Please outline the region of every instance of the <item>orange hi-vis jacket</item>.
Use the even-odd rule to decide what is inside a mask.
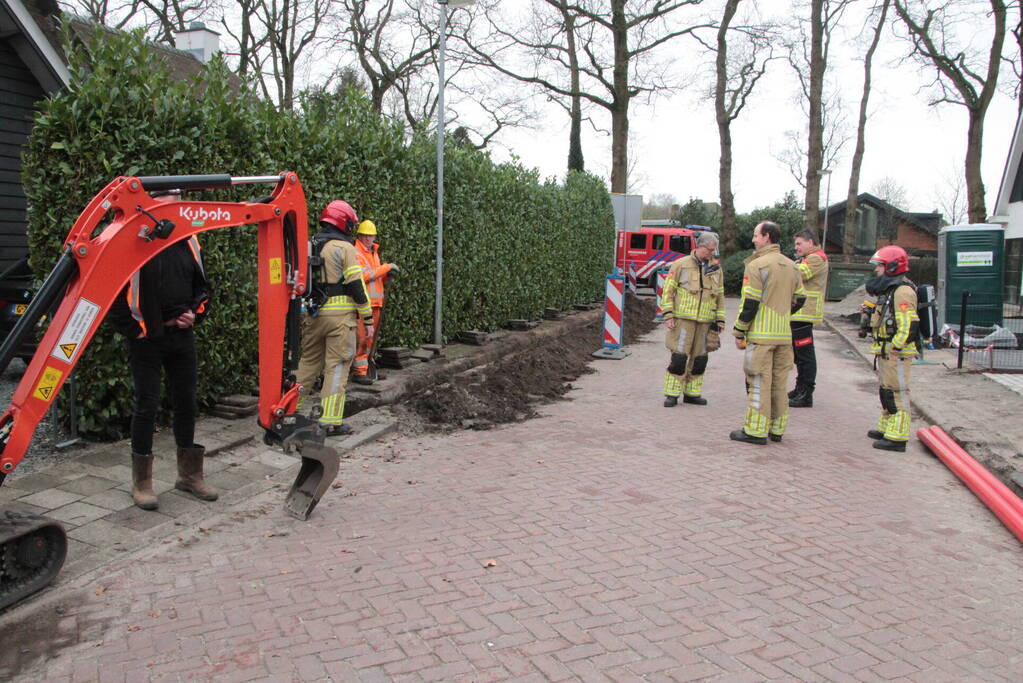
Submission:
[[[363,270],[363,278],[365,282],[371,306],[375,308],[382,308],[384,304],[384,283],[391,268],[390,264],[381,264],[379,245],[375,243],[371,245],[371,249],[367,250],[357,238],[355,243],[358,261]]]

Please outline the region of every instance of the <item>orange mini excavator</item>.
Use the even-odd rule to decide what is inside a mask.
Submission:
[[[299,314],[309,281],[308,224],[304,192],[295,172],[269,176],[233,178],[227,175],[119,177],[104,188],[80,215],[66,238],[62,255],[14,329],[0,347],[0,374],[43,316],[50,316],[48,329],[14,393],[9,407],[0,416],[0,485],[21,461],[37,426],[79,360],[112,303],[136,271],[166,247],[201,232],[255,223],[258,231],[259,399],[259,424],[265,429],[264,442],[301,454],[301,469],[284,503],[287,513],[305,520],[338,473],[338,454],[323,443],[325,434],[316,419],[296,414],[299,386],[293,377],[299,354]],[[66,534],[57,520],[0,508],[0,609],[46,586],[61,569],[67,549]],[[182,197],[182,192],[261,183],[276,186],[270,195],[247,202],[191,201]]]

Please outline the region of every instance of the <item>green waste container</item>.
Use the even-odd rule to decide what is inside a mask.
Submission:
[[[992,224],[970,224],[944,227],[940,230],[938,236],[938,327],[947,324],[957,328],[960,323],[963,291],[969,290],[971,294],[967,309],[967,324],[986,326],[1003,325],[1003,311],[1004,227]]]
[[[841,300],[865,282],[873,273],[873,266],[867,264],[830,262],[829,269],[826,296],[826,300],[831,301]]]

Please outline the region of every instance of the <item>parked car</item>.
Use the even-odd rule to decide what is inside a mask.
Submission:
[[[27,257],[0,275],[0,338],[6,339],[7,335],[12,331],[20,316],[24,314],[33,296],[33,283],[34,279],[28,267]],[[36,350],[37,343],[34,337],[30,337],[18,350],[16,355],[26,363],[30,361]]]

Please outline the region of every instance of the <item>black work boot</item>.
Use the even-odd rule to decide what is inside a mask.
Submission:
[[[771,442],[781,442],[783,438],[783,435],[779,434],[771,433],[770,432],[768,436]]]
[[[789,398],[789,407],[798,408],[813,407],[812,390],[803,387],[803,388],[797,390],[796,395]]]
[[[795,398],[801,391],[801,386],[797,385],[794,389],[788,392],[787,397],[791,399]]]
[[[152,470],[153,466],[153,455],[143,455],[132,452],[132,473],[133,477],[132,498],[135,505],[144,510],[156,510],[158,506],[157,498],[153,490]]]
[[[707,405],[708,401],[704,398],[700,396],[683,395],[683,403],[699,405]]]
[[[884,439],[884,433],[879,430],[873,429],[866,432],[869,439],[875,440],[879,440]]]
[[[357,384],[365,386],[372,385],[375,381],[367,375],[355,374],[352,376],[352,380]]]
[[[906,441],[894,441],[884,438],[882,438],[873,442],[873,448],[883,450],[898,452],[905,452],[906,448]]]
[[[353,433],[353,428],[347,424],[341,424],[339,425],[330,425],[326,427],[326,436],[328,437],[345,436]]]
[[[730,432],[730,440],[759,445],[764,445],[768,442],[766,437],[758,437],[747,434],[743,429]]]
[[[678,401],[678,397],[666,395],[663,403],[664,407],[673,407],[677,405]]]

